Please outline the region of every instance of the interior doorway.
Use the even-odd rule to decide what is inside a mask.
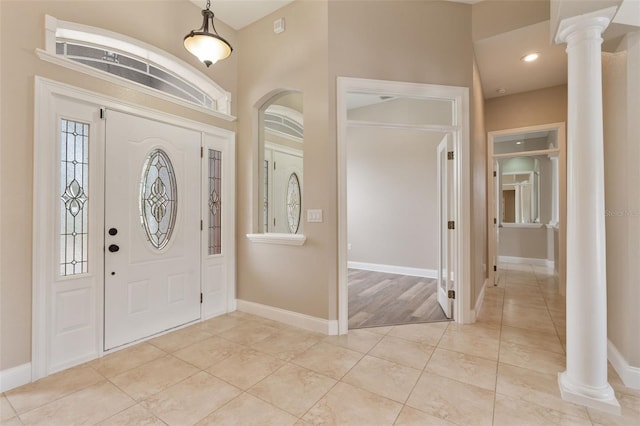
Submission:
[[[488,228],[493,231],[489,233],[489,257],[493,262],[488,281],[499,286],[503,277],[503,264],[535,265],[553,271],[558,277],[559,294],[564,294],[565,255],[566,251],[564,218],[566,209],[565,123],[552,124],[490,132],[488,136],[488,169],[493,171],[491,189],[488,193],[490,210]]]
[[[446,201],[452,199],[439,186],[447,187],[448,175],[447,142],[452,136],[445,132],[397,127],[381,128],[373,121],[360,120],[349,125],[347,147],[347,187],[349,328],[357,328],[440,321],[451,318],[451,305],[454,300],[447,297],[450,284],[438,263],[451,259],[446,254],[447,242],[450,232],[445,225],[449,212],[453,213],[453,203],[449,207]],[[405,107],[405,99],[388,99],[378,103],[355,107],[349,110],[350,117],[366,118],[373,111],[384,109],[387,116],[397,115],[397,109]],[[441,246],[446,251],[442,257]]]
[[[464,176],[468,174],[468,89],[454,87],[344,78],[338,78],[339,220],[339,334],[345,334],[349,327],[349,275],[356,269],[404,276],[405,283],[412,276],[431,281],[433,303],[446,319],[445,308],[455,321],[470,321],[470,310],[464,301],[468,293],[468,280],[460,279],[468,275],[468,240],[469,212],[465,208],[469,199],[463,195],[469,190]],[[445,182],[451,182],[448,209],[440,209],[438,193],[438,146],[447,137],[452,148],[446,152],[449,173]],[[369,168],[369,174],[354,175],[353,163],[364,159],[372,160],[377,166]],[[440,256],[440,237],[448,240],[448,256]],[[425,178],[426,160],[431,166],[430,178]],[[390,276],[376,287],[386,287]],[[432,208],[425,210],[421,204],[430,202]],[[431,195],[427,194],[424,186],[431,186]],[[401,167],[416,162],[416,168]],[[457,277],[462,285],[453,280],[446,277]],[[364,315],[360,316],[364,323],[370,320]],[[353,186],[359,184],[365,189],[357,190]],[[410,215],[421,218],[411,220]],[[421,227],[432,229],[425,232]],[[405,199],[396,199],[403,194]]]

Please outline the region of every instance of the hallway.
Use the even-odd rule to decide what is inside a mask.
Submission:
[[[506,266],[498,286],[487,288],[482,311],[476,324],[462,326],[447,322],[354,330],[347,336],[324,336],[239,312],[219,317],[146,342],[3,394],[0,400],[1,425],[136,424],[254,424],[453,425],[549,425],[556,424],[597,425],[637,425],[640,421],[640,391],[625,388],[611,368],[609,380],[622,406],[623,417],[614,417],[560,400],[556,374],[564,369],[564,299],[557,294],[557,282],[541,267],[511,264]]]

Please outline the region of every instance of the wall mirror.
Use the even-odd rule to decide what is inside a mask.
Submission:
[[[304,136],[303,113],[303,96],[301,92],[287,91],[278,94],[267,101],[259,111],[260,141],[260,198],[262,202],[260,229],[262,233],[303,234],[302,206],[303,190],[303,156]]]
[[[557,129],[543,129],[526,132],[498,135],[493,138],[493,157],[495,162],[494,169],[497,173],[496,190],[496,214],[499,225],[557,224],[558,170],[558,141],[559,135]]]
[[[540,159],[533,157],[516,157],[514,158],[504,159],[500,160],[501,182],[501,198],[500,202],[501,206],[500,217],[501,223],[515,223],[519,224],[532,223],[540,223]]]

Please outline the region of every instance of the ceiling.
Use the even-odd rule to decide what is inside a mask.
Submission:
[[[264,17],[295,0],[212,0],[212,4],[211,8],[215,14],[216,18],[227,24],[236,30],[239,30]],[[190,0],[200,9],[204,9],[206,4],[206,0]]]
[[[550,40],[549,21],[544,21],[539,23],[503,33],[474,42],[476,59],[480,73],[485,99],[565,84],[567,80],[567,58],[564,45],[551,45]],[[527,63],[520,59],[530,52],[537,52],[541,55],[537,61]]]
[[[485,99],[565,84],[567,80],[567,58],[564,45],[552,45],[550,41],[550,24],[548,20],[488,37],[474,42],[475,52]],[[212,9],[218,19],[239,30],[286,5],[294,0],[213,0]],[[541,57],[535,62],[527,63],[520,60],[526,53],[539,52]],[[205,6],[205,0],[189,0],[202,10]],[[483,0],[448,0],[463,3],[474,4]],[[632,2],[640,6],[640,2]]]

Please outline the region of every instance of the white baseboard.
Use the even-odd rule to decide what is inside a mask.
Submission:
[[[237,299],[237,310],[243,312],[259,316],[296,327],[329,335],[338,335],[338,321],[319,318],[258,303]]]
[[[31,374],[32,372],[31,363],[26,363],[21,365],[0,371],[0,392],[5,392],[31,382]]]
[[[483,304],[484,299],[484,295],[486,287],[487,287],[488,279],[485,279],[483,285],[479,294],[476,300],[474,308],[472,310],[472,318],[473,322],[475,322],[479,314]]]
[[[509,256],[499,256],[498,259],[499,262],[521,264],[529,264],[537,266],[544,266],[550,268],[555,268],[555,263],[553,260],[534,258],[515,257]]]
[[[437,270],[418,268],[389,265],[360,262],[348,261],[348,268],[362,270],[387,273],[402,275],[430,278],[437,279]]]
[[[612,342],[608,339],[608,359],[622,380],[626,387],[634,389],[640,389],[640,368],[629,365],[627,361]]]

